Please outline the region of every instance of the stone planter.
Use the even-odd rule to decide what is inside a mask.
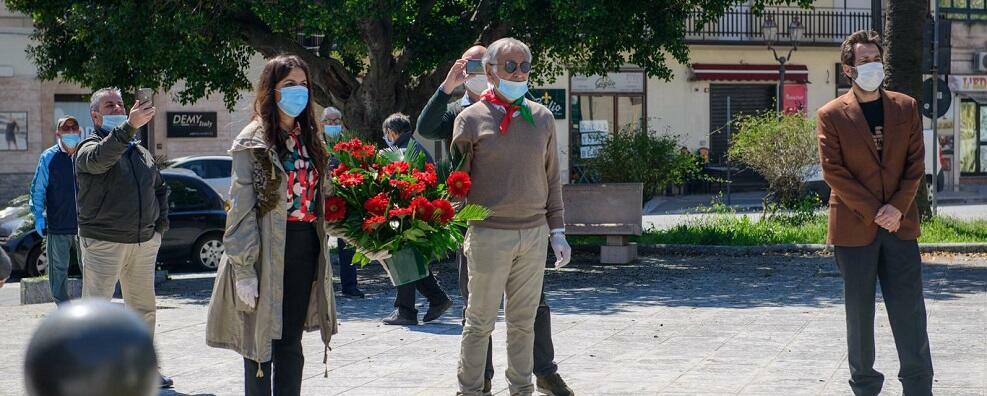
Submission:
[[[54,302],[48,277],[37,277],[35,278],[24,278],[20,280],[20,301],[21,305],[48,303]],[[81,296],[82,280],[78,278],[70,278],[66,280],[69,298],[78,298]]]

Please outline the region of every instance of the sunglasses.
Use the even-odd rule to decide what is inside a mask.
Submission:
[[[504,70],[508,73],[513,73],[519,69],[523,73],[529,73],[531,69],[531,62],[525,62],[517,63],[512,61],[508,61],[503,64]]]
[[[76,125],[72,124],[73,125],[63,125],[57,129],[63,132],[78,131],[80,126]]]

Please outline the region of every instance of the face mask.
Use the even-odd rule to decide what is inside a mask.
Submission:
[[[340,125],[324,125],[324,133],[330,138],[334,138],[339,136],[342,132],[342,126]]]
[[[60,136],[61,142],[69,149],[74,149],[78,145],[81,140],[81,134],[64,134]]]
[[[126,115],[102,115],[102,129],[107,131],[111,131],[121,125],[129,119]]]
[[[500,79],[497,90],[510,101],[512,102],[524,96],[528,90],[527,81],[517,82],[504,79]]]
[[[484,90],[488,89],[488,83],[486,77],[482,75],[476,75],[470,77],[465,80],[465,87],[470,91],[476,94],[482,94]]]
[[[383,137],[384,142],[390,147],[393,148],[394,146],[394,141],[390,139],[389,135],[387,134],[386,133]]]
[[[280,89],[281,97],[277,104],[280,109],[286,114],[292,117],[296,117],[307,107],[308,101],[308,89],[303,86],[292,86],[290,87],[285,87]]]
[[[870,92],[877,90],[881,85],[885,76],[882,62],[871,62],[856,67],[857,73],[857,77],[853,80],[858,86],[865,91]]]

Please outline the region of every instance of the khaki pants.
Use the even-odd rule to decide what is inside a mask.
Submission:
[[[505,316],[507,324],[507,338],[508,368],[506,372],[511,395],[530,395],[535,390],[531,380],[533,364],[534,321],[541,294],[549,234],[547,224],[533,229],[505,230],[471,226],[463,244],[468,263],[468,285],[469,297],[466,310],[466,322],[463,330],[458,371],[460,390],[467,396],[482,394],[488,342],[488,338],[493,331],[500,305],[506,295]]]
[[[120,282],[122,294],[126,305],[137,312],[147,324],[153,337],[155,327],[156,307],[154,285],[154,278],[156,259],[161,242],[161,233],[155,233],[151,240],[138,244],[118,243],[80,237],[80,244],[82,248],[83,274],[83,285],[82,296],[111,299],[118,281]]]

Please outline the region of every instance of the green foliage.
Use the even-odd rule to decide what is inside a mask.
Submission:
[[[601,181],[614,183],[625,182],[644,182],[644,196],[645,200],[662,193],[667,186],[685,183],[702,177],[702,161],[700,157],[687,151],[676,136],[661,135],[654,131],[642,131],[638,129],[624,128],[617,133],[609,135],[601,147],[596,158],[590,159],[589,164],[592,172],[599,176]]]
[[[43,80],[59,78],[89,87],[117,86],[129,92],[140,86],[167,90],[178,86],[177,99],[186,104],[211,94],[221,95],[231,111],[242,91],[252,88],[246,74],[250,58],[256,51],[268,58],[281,53],[303,56],[313,68],[314,98],[322,105],[334,104],[346,113],[348,125],[366,139],[387,115],[398,110],[415,116],[456,58],[475,41],[487,44],[500,37],[514,36],[530,44],[534,57],[533,80],[537,83],[555,79],[567,68],[577,73],[607,73],[629,62],[643,68],[648,75],[666,79],[673,77],[665,56],[670,55],[677,63],[688,63],[688,48],[683,42],[688,14],[698,14],[700,22],[718,19],[728,7],[743,3],[737,0],[665,1],[612,2],[592,0],[473,1],[469,0],[327,0],[231,1],[155,0],[136,2],[84,0],[7,0],[8,9],[30,15],[37,29],[29,53]],[[321,46],[312,53],[298,43],[299,35],[323,35]],[[811,6],[812,1],[755,0],[751,5],[756,10],[779,3]]]
[[[800,194],[804,181],[810,173],[813,165],[818,164],[817,144],[814,134],[814,121],[806,118],[804,114],[799,113],[786,115],[770,111],[742,117],[737,120],[738,131],[734,136],[728,153],[731,160],[749,167],[766,179],[769,185],[765,208],[770,208],[772,201],[787,209],[799,205]]]

